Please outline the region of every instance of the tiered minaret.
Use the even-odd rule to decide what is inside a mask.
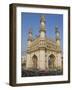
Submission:
[[[32,28],[30,28],[29,31],[28,42],[28,46],[29,48],[31,44],[33,39],[32,36]]]
[[[46,30],[45,25],[46,21],[45,20],[45,16],[42,15],[41,17],[40,24],[40,37],[43,38],[45,37]]]
[[[59,33],[58,28],[59,27],[55,26],[55,30],[56,36],[56,42],[57,48],[60,48],[60,31]]]

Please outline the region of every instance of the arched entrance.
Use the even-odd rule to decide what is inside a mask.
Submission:
[[[48,59],[48,65],[49,69],[52,69],[52,71],[55,67],[55,56],[52,54],[51,54]]]
[[[33,64],[33,69],[37,69],[37,61],[38,59],[36,55],[35,54],[32,58]]]

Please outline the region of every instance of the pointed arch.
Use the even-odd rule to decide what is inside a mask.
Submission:
[[[33,55],[32,59],[33,65],[33,69],[37,69],[37,65],[38,59],[36,55]]]
[[[54,69],[55,67],[55,59],[56,59],[54,55],[52,53],[50,56],[49,54],[48,61],[48,65],[49,69]]]

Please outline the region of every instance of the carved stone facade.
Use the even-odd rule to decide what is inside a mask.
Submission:
[[[55,31],[56,37],[56,39],[55,40],[51,39],[48,37],[46,35],[45,22],[46,24],[45,17],[43,16],[41,16],[40,25],[40,31],[38,32],[40,32],[39,36],[34,39],[33,40],[31,28],[29,32],[28,44],[27,53],[26,68],[27,69],[29,70],[30,69],[46,70],[51,70],[60,69],[61,71],[62,67],[62,61],[63,63],[62,58],[62,53],[60,45],[60,34],[58,30],[58,28],[56,25],[55,29],[56,33]]]

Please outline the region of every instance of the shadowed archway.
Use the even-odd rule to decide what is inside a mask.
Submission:
[[[38,59],[36,55],[35,54],[32,58],[33,64],[33,69],[37,69],[37,63]]]
[[[48,59],[48,65],[49,69],[54,69],[55,67],[55,56],[52,54],[51,54]]]

